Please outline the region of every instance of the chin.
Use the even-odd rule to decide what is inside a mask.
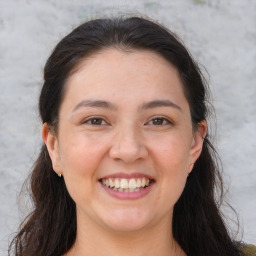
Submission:
[[[126,210],[117,210],[113,212],[112,211],[109,216],[110,217],[104,216],[104,221],[106,226],[110,229],[117,232],[129,232],[138,231],[144,228],[149,225],[150,225],[151,221],[151,216],[150,216],[144,212],[143,213],[136,209],[128,209],[130,210],[124,209]]]

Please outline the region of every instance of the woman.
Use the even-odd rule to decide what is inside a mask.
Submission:
[[[209,141],[207,126],[206,86],[200,71],[188,52],[173,33],[160,25],[142,18],[130,18],[100,19],[84,23],[60,41],[47,61],[44,72],[45,81],[40,96],[39,107],[43,125],[42,137],[45,143],[36,162],[30,179],[34,210],[25,220],[12,244],[16,255],[58,256],[105,255],[159,255],[220,256],[243,255],[242,245],[233,241],[228,232],[219,209],[222,198],[222,184],[214,149]],[[216,198],[216,188],[221,198]]]

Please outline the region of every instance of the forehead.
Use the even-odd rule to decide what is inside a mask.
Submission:
[[[144,100],[152,100],[165,97],[167,99],[170,97],[179,101],[186,101],[183,92],[183,87],[178,72],[174,66],[158,54],[150,51],[142,50],[134,50],[126,51],[119,49],[109,48],[98,52],[85,59],[81,62],[70,76],[66,84],[66,96],[73,96],[81,99],[82,97],[92,98],[96,97],[109,100],[122,99],[127,99],[135,101],[133,102]]]

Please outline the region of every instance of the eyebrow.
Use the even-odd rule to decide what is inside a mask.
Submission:
[[[117,108],[115,105],[109,102],[100,100],[84,100],[80,102],[74,107],[74,108],[72,112],[74,112],[78,109],[82,107],[103,108],[109,109],[113,110],[116,110]],[[172,107],[182,111],[181,107],[169,100],[154,100],[143,104],[143,105],[139,108],[143,110],[150,109],[160,107]]]
[[[72,112],[73,112],[82,107],[86,107],[99,108],[105,108],[113,110],[117,109],[116,108],[112,103],[106,101],[98,100],[84,100],[80,102],[74,107],[74,108]]]
[[[148,102],[144,104],[143,104],[141,108],[144,109],[150,109],[158,107],[172,107],[177,109],[181,111],[182,111],[182,108],[176,104],[169,100],[154,100],[149,102]]]

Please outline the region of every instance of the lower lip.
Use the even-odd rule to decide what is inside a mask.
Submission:
[[[101,186],[107,193],[113,197],[120,199],[125,199],[123,200],[132,199],[137,199],[141,198],[145,196],[150,192],[154,185],[154,182],[153,182],[147,187],[138,191],[134,192],[120,192],[112,189],[104,185],[100,182],[99,182]]]

